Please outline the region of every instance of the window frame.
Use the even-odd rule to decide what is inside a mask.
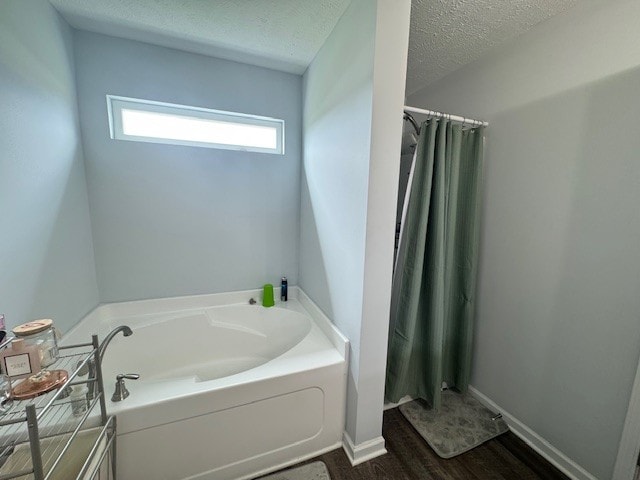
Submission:
[[[227,150],[284,155],[285,151],[284,146],[285,124],[284,120],[275,118],[192,106],[106,94],[110,139],[129,141],[210,148]],[[271,148],[230,144],[225,144],[144,136],[128,135],[123,132],[122,117],[122,111],[127,109],[151,113],[169,114],[246,125],[271,127],[276,129],[276,148]]]

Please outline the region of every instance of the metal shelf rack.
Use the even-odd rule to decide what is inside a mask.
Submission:
[[[57,474],[73,448],[83,441],[83,448],[88,451],[86,458],[81,458],[82,464],[74,479],[81,480],[98,478],[103,468],[107,469],[109,478],[115,479],[115,453],[116,419],[107,415],[98,339],[94,334],[91,342],[59,347],[60,356],[52,368],[65,370],[69,373],[67,381],[57,389],[38,397],[29,400],[15,401],[11,411],[0,417],[0,479],[49,480],[60,478]],[[72,414],[71,398],[64,396],[73,385],[93,384],[93,396],[89,400],[87,411],[79,418]],[[78,373],[92,361],[94,366],[95,376],[82,379]],[[10,344],[11,338],[0,344],[0,350]],[[104,461],[110,456],[110,464]],[[23,454],[28,447],[29,454]],[[21,450],[22,455],[14,455]]]

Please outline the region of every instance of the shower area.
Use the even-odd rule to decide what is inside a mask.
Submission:
[[[507,426],[497,413],[489,411],[467,393],[471,371],[481,198],[484,143],[487,122],[405,105],[403,116],[404,126],[400,159],[400,175],[396,224],[396,240],[391,305],[385,396],[388,402],[401,404],[400,411],[439,456],[447,458],[460,454],[506,431]]]

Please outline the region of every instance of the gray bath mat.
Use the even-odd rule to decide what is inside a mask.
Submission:
[[[492,419],[496,414],[487,409],[474,398],[469,395],[462,395],[448,390],[443,392],[441,409],[437,411],[430,409],[426,403],[421,400],[417,400],[399,406],[401,412],[435,452],[442,458],[450,458],[463,453],[509,430],[503,418]]]
[[[321,461],[317,461],[309,464],[283,471],[261,478],[261,480],[331,480],[331,479],[325,464]]]

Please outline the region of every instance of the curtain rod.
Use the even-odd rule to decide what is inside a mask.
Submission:
[[[489,123],[485,121],[476,120],[456,115],[449,114],[426,109],[422,109],[404,105],[404,111],[406,112],[417,113],[427,115],[431,117],[440,118],[444,118],[454,122],[463,123],[464,125],[475,126],[481,126],[488,127]]]

